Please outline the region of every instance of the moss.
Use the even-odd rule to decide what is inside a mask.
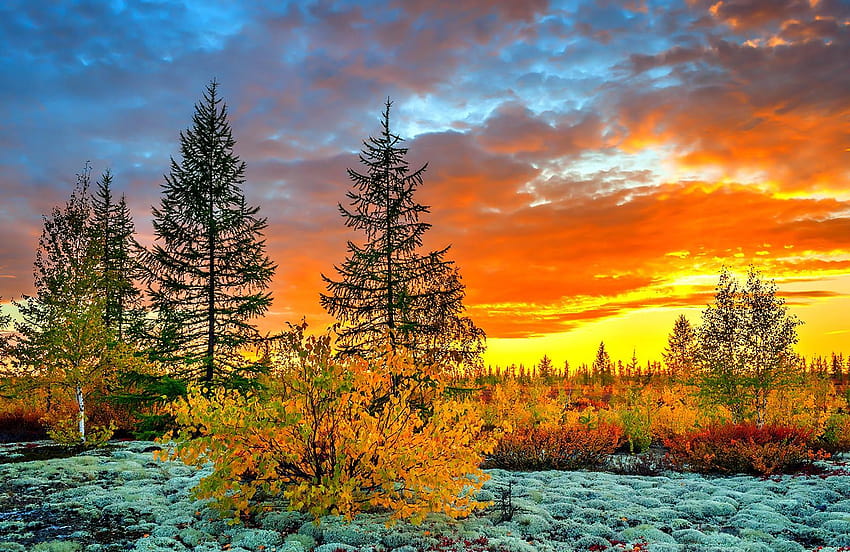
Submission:
[[[164,537],[152,537],[145,537],[137,541],[134,550],[137,552],[182,552],[187,550],[183,544],[172,538]]]
[[[80,543],[72,541],[60,541],[50,541],[37,544],[32,548],[32,552],[76,552],[80,551],[82,547]]]
[[[778,539],[771,543],[771,547],[774,552],[802,552],[806,549],[799,543],[782,539]]]
[[[705,534],[695,529],[682,529],[672,531],[672,538],[677,542],[685,544],[699,544],[705,541]]]
[[[212,536],[208,534],[191,527],[188,527],[180,530],[177,536],[182,543],[191,548],[197,547],[202,541],[211,540]]]
[[[567,519],[576,511],[576,507],[573,503],[567,502],[558,502],[547,505],[547,509],[554,519]]]
[[[825,541],[829,544],[836,547],[850,547],[850,534],[846,533],[842,533],[831,536],[826,537]]]
[[[177,538],[180,531],[180,529],[174,525],[169,524],[167,525],[159,525],[151,532],[151,536],[160,537]]]
[[[572,517],[578,519],[591,523],[597,523],[609,520],[610,515],[605,512],[599,510],[588,508],[577,508]]]
[[[12,542],[0,542],[0,552],[27,552],[24,546],[18,543]]]
[[[538,548],[520,538],[508,536],[503,536],[492,540],[489,544],[492,548],[506,552],[541,552]]]
[[[741,540],[736,536],[726,533],[713,533],[711,534],[706,534],[704,544],[721,547],[725,547],[730,550],[737,550],[741,543]]]
[[[316,540],[312,537],[308,535],[300,534],[294,534],[286,536],[285,543],[295,543],[299,545],[306,550],[309,550],[316,546]]]
[[[730,504],[724,502],[712,500],[685,500],[675,505],[675,510],[686,514],[697,519],[706,519],[714,517],[729,516],[735,514],[736,508]]]
[[[346,552],[350,551],[352,552],[358,550],[353,546],[342,543],[327,543],[316,547],[315,552]]]
[[[681,530],[688,529],[693,527],[693,523],[689,520],[681,518],[677,518],[670,520],[669,524],[672,530]]]
[[[608,525],[596,522],[592,524],[584,526],[582,529],[585,535],[596,536],[606,539],[615,538],[616,534]]]
[[[324,540],[328,542],[337,542],[354,546],[362,546],[379,539],[382,530],[375,527],[370,529],[364,528],[360,530],[356,527],[348,527],[332,526],[325,528],[323,535]]]
[[[597,536],[591,535],[587,535],[576,540],[573,544],[574,548],[578,550],[598,549],[605,550],[610,547],[610,543],[607,539]]]
[[[496,500],[496,495],[491,491],[482,489],[475,494],[475,499],[479,501],[486,502],[492,501]]]
[[[646,547],[647,552],[682,552],[683,549],[681,545],[670,543],[654,542],[648,544],[647,549]],[[699,552],[714,552],[714,550],[709,548],[701,548]],[[717,551],[718,552],[729,552],[725,550]]]
[[[233,534],[231,540],[231,544],[248,550],[256,550],[261,547],[270,548],[284,542],[281,536],[278,532],[265,529],[238,529]]]
[[[537,536],[549,531],[552,527],[552,523],[548,520],[541,516],[533,514],[522,513],[514,516],[512,523],[517,529],[519,533],[525,536]]]
[[[763,542],[746,542],[741,545],[741,550],[744,552],[773,552],[773,548],[767,544]]]
[[[663,503],[657,498],[649,496],[642,495],[638,495],[632,498],[632,502],[636,503],[644,507],[649,508],[658,508],[663,506]]]
[[[850,519],[833,519],[822,523],[821,528],[827,531],[835,533],[845,533],[850,534]]]
[[[277,531],[283,533],[289,533],[296,532],[298,529],[307,519],[305,515],[299,512],[286,510],[288,511],[274,512],[265,515],[260,521],[261,528]]]
[[[626,529],[621,532],[622,538],[628,542],[645,541],[649,542],[676,543],[676,540],[672,536],[661,531],[652,525],[646,524],[642,524],[637,526]]]
[[[318,524],[312,521],[309,521],[302,523],[297,532],[301,534],[309,536],[316,540],[317,542],[322,540],[323,536],[323,528]]]
[[[771,542],[776,539],[774,539],[773,535],[761,530],[749,528],[745,528],[741,530],[739,535],[741,539],[747,541],[752,541]]]

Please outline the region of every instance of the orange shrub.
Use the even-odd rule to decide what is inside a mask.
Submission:
[[[298,333],[289,359],[278,367],[277,377],[262,379],[263,387],[244,394],[222,389],[209,393],[190,387],[187,400],[175,406],[173,413],[182,430],[173,435],[177,445],[164,451],[161,457],[178,458],[191,465],[213,464],[213,472],[202,480],[194,492],[198,498],[211,498],[223,512],[245,514],[264,507],[263,498],[278,496],[286,500],[290,509],[308,512],[317,517],[328,513],[350,517],[363,510],[382,509],[392,511],[392,519],[422,520],[428,512],[441,512],[457,518],[482,505],[472,497],[487,478],[480,470],[481,454],[491,450],[495,438],[481,433],[481,418],[470,402],[446,399],[438,367],[414,365],[408,356],[391,352],[381,359],[338,360],[332,353],[329,335],[305,338]]]
[[[501,437],[494,450],[487,458],[484,464],[486,468],[496,468],[516,470],[570,470],[597,467],[621,445],[623,438],[623,430],[617,425],[601,423],[593,427],[523,427]]]
[[[827,457],[825,453],[812,446],[813,434],[811,430],[797,427],[772,425],[760,427],[751,423],[711,425],[705,429],[667,439],[664,444],[669,448],[667,458],[676,468],[702,473],[743,473],[763,475],[793,471],[815,460]]]

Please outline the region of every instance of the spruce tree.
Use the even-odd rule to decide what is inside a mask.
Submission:
[[[16,373],[13,354],[10,348],[10,339],[13,333],[12,319],[10,314],[3,312],[2,303],[0,303],[0,396],[4,395],[4,388],[8,382],[3,380],[12,376]]]
[[[329,293],[321,295],[321,305],[340,322],[338,346],[342,355],[364,355],[381,349],[385,338],[392,347],[402,346],[411,351],[418,362],[477,362],[484,347],[484,333],[463,315],[464,289],[458,271],[446,257],[449,247],[425,253],[420,252],[423,235],[431,226],[420,218],[430,210],[415,200],[414,193],[422,183],[427,164],[412,171],[406,158],[408,150],[401,146],[402,138],[390,130],[390,103],[388,98],[383,113],[381,135],[366,140],[359,159],[366,171],[347,170],[354,187],[348,192],[349,206],[338,205],[347,226],[365,233],[364,245],[347,242],[348,254],[341,266],[334,266],[340,278],[335,280],[323,275]]]
[[[105,303],[104,312],[104,321],[119,341],[125,340],[128,328],[131,334],[138,334],[142,323],[141,294],[134,281],[140,274],[136,257],[137,245],[134,238],[135,227],[123,193],[116,202],[112,190],[112,174],[108,169],[102,174],[92,198],[92,206],[94,223],[93,229],[101,251],[101,261],[99,269],[102,275],[101,286]]]
[[[613,364],[603,342],[600,342],[592,367],[594,377],[598,378],[599,382],[603,385],[609,385],[613,383]]]
[[[263,236],[267,219],[256,216],[260,208],[247,205],[243,190],[245,165],[233,151],[235,143],[227,116],[227,108],[218,94],[218,84],[214,79],[207,87],[202,100],[196,104],[191,128],[180,134],[180,161],[172,159],[170,174],[165,177],[160,206],[153,209],[156,242],[145,258],[149,295],[156,314],[154,356],[172,366],[174,375],[207,382],[228,377],[234,370],[246,367],[237,352],[257,337],[258,333],[251,320],[263,314],[271,303],[271,294],[266,291],[276,267],[266,254]]]
[[[694,330],[687,318],[683,315],[679,315],[674,323],[673,329],[671,333],[668,337],[668,344],[662,355],[672,377],[677,377],[683,374],[688,374],[693,369],[696,341],[696,336]]]

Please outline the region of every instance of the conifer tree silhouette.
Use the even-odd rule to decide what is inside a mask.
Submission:
[[[127,337],[128,330],[135,335],[140,335],[144,314],[141,309],[141,293],[133,281],[140,275],[137,259],[138,246],[134,238],[135,229],[132,217],[123,194],[117,201],[113,195],[112,188],[113,177],[108,168],[102,175],[92,196],[92,207],[94,239],[98,242],[101,254],[100,272],[102,276],[101,284],[104,300],[104,322],[120,342]]]
[[[175,375],[208,382],[226,378],[247,366],[238,351],[259,336],[250,319],[263,315],[271,303],[271,294],[266,290],[277,266],[266,255],[263,235],[267,219],[256,216],[260,207],[247,205],[243,191],[245,164],[233,151],[235,143],[227,116],[227,108],[218,94],[218,84],[214,79],[207,87],[202,100],[196,104],[191,127],[180,134],[181,161],[172,160],[170,175],[165,176],[160,206],[153,209],[156,242],[145,258],[149,294],[156,317],[154,332],[156,340],[155,357],[171,365]]]
[[[431,226],[420,218],[430,210],[415,200],[414,193],[422,183],[427,164],[411,172],[406,156],[409,151],[400,145],[404,140],[390,129],[390,111],[392,103],[388,98],[382,117],[380,136],[367,139],[359,158],[366,171],[347,170],[354,187],[347,194],[349,206],[338,205],[347,226],[366,234],[363,246],[348,241],[348,255],[342,265],[335,267],[340,279],[335,280],[323,275],[328,292],[320,297],[321,305],[340,322],[338,346],[342,355],[364,354],[381,349],[381,339],[388,339],[392,348],[403,346],[412,352],[416,360],[422,362],[477,362],[484,347],[485,334],[463,315],[464,288],[457,267],[445,257],[449,247],[425,253],[420,252],[423,235]]]

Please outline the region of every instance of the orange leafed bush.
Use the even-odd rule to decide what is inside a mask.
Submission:
[[[421,520],[427,512],[442,512],[452,516],[465,515],[481,504],[473,499],[474,492],[487,478],[479,468],[482,453],[490,451],[495,439],[481,435],[481,417],[469,402],[445,399],[437,369],[414,366],[407,355],[390,353],[380,359],[340,361],[333,357],[329,337],[305,338],[299,335],[286,362],[278,365],[275,377],[264,380],[265,389],[245,395],[219,390],[207,395],[191,388],[188,399],[173,411],[181,430],[170,456],[198,466],[212,461],[214,469],[194,491],[197,497],[214,499],[223,511],[244,513],[261,506],[264,498],[281,495],[291,508],[318,515],[336,514],[350,517],[362,510],[390,510],[394,519]]]
[[[523,427],[501,437],[492,453],[488,456],[484,467],[518,470],[569,470],[596,467],[610,454],[619,447],[623,439],[623,430],[617,425],[600,423],[595,427]]]
[[[668,449],[667,457],[676,468],[702,473],[743,473],[765,475],[792,471],[828,455],[812,447],[813,431],[799,427],[768,425],[761,427],[751,423],[715,425],[702,430],[669,438],[664,441]]]

